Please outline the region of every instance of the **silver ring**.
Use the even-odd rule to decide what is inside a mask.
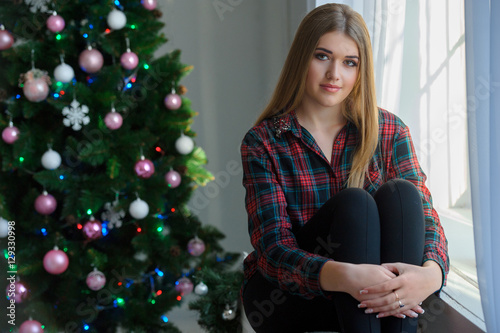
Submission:
[[[398,298],[399,307],[402,308],[404,307],[404,305]]]

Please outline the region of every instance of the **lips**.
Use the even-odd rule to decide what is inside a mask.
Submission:
[[[320,87],[325,90],[329,92],[336,92],[340,90],[342,88],[336,85],[328,84],[321,84]]]

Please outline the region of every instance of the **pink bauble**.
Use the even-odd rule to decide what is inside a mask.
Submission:
[[[69,262],[68,255],[67,257],[66,253],[56,248],[46,253],[43,260],[43,264],[44,268],[48,273],[56,275],[63,273],[68,268]]]
[[[3,141],[9,144],[13,144],[14,142],[18,140],[20,132],[18,128],[14,126],[9,126],[2,131],[2,137]]]
[[[63,18],[60,16],[56,14],[57,15],[52,15],[48,18],[46,23],[47,27],[51,32],[55,32],[55,33],[59,32],[63,30],[65,26],[65,22]]]
[[[24,322],[23,322],[19,328],[19,333],[43,333],[43,331],[42,324],[39,322],[35,320],[29,320]]]
[[[171,188],[175,188],[179,186],[181,182],[181,175],[176,171],[172,170],[165,174],[165,180]]]
[[[182,103],[181,97],[177,94],[171,93],[166,96],[164,100],[165,107],[171,110],[178,110]]]
[[[101,289],[105,286],[106,282],[106,278],[104,274],[96,269],[93,269],[95,270],[91,272],[87,275],[86,282],[86,283],[90,290],[97,291]]]
[[[84,236],[88,239],[93,240],[102,237],[102,224],[99,220],[91,219],[84,224],[82,229]]]
[[[129,51],[128,51],[124,53],[123,53],[120,59],[121,64],[125,69],[130,70],[136,68],[139,62],[138,56],[133,52]]]
[[[156,9],[157,4],[157,0],[141,0],[141,3],[145,9],[149,10],[153,10]]]
[[[10,48],[13,44],[14,43],[14,39],[10,32],[9,32],[6,30],[0,29],[0,50],[5,50]]]
[[[117,112],[109,112],[105,117],[104,121],[106,126],[110,129],[113,130],[119,129],[122,125],[123,123],[123,119],[121,115]]]
[[[15,303],[22,303],[28,296],[28,290],[24,285],[24,284],[20,282],[16,282],[12,284],[7,284],[6,292],[8,301],[9,300],[14,298]]]
[[[204,242],[200,239],[196,237],[195,237],[188,242],[187,248],[189,253],[193,256],[200,256],[205,250],[205,246]]]
[[[176,280],[175,287],[176,291],[180,293],[182,295],[186,295],[192,292],[194,287],[193,284],[190,279],[186,277],[182,277],[182,278],[177,281]]]
[[[154,174],[155,170],[154,164],[148,159],[144,159],[143,157],[135,164],[134,169],[137,175],[141,178],[148,178],[152,176]]]
[[[56,209],[57,207],[57,202],[55,198],[51,195],[46,192],[42,193],[44,194],[39,195],[36,199],[34,204],[35,210],[39,213],[43,215],[49,215],[53,213]]]
[[[91,74],[98,72],[102,68],[104,61],[102,54],[98,50],[89,48],[80,53],[79,60],[79,65],[83,71]]]
[[[39,78],[35,79],[29,80],[24,83],[23,90],[25,96],[29,101],[34,102],[38,102],[42,101],[46,99],[49,93],[49,87],[46,80],[43,78]]]

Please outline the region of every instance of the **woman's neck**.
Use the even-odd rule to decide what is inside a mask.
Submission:
[[[337,128],[342,127],[346,124],[347,120],[343,115],[340,107],[328,108],[309,108],[305,105],[302,104],[297,108],[296,113],[300,124],[310,130],[328,131],[333,128]]]

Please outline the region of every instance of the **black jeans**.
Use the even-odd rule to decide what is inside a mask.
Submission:
[[[328,257],[340,262],[376,264],[394,262],[403,262],[421,266],[423,257],[425,225],[421,198],[415,186],[410,182],[398,179],[389,181],[379,188],[374,197],[364,190],[353,188],[343,190],[327,201],[311,219],[295,235],[300,248],[309,252]],[[402,319],[392,317],[377,319],[374,314],[368,315],[356,306],[360,303],[347,293],[339,292],[331,292],[332,300],[322,297],[317,297],[311,300],[280,290],[277,285],[267,280],[257,271],[247,284],[243,293],[243,301],[248,320],[257,333],[285,333],[323,331],[332,331],[364,333],[369,332],[417,332],[417,319],[408,318]]]

